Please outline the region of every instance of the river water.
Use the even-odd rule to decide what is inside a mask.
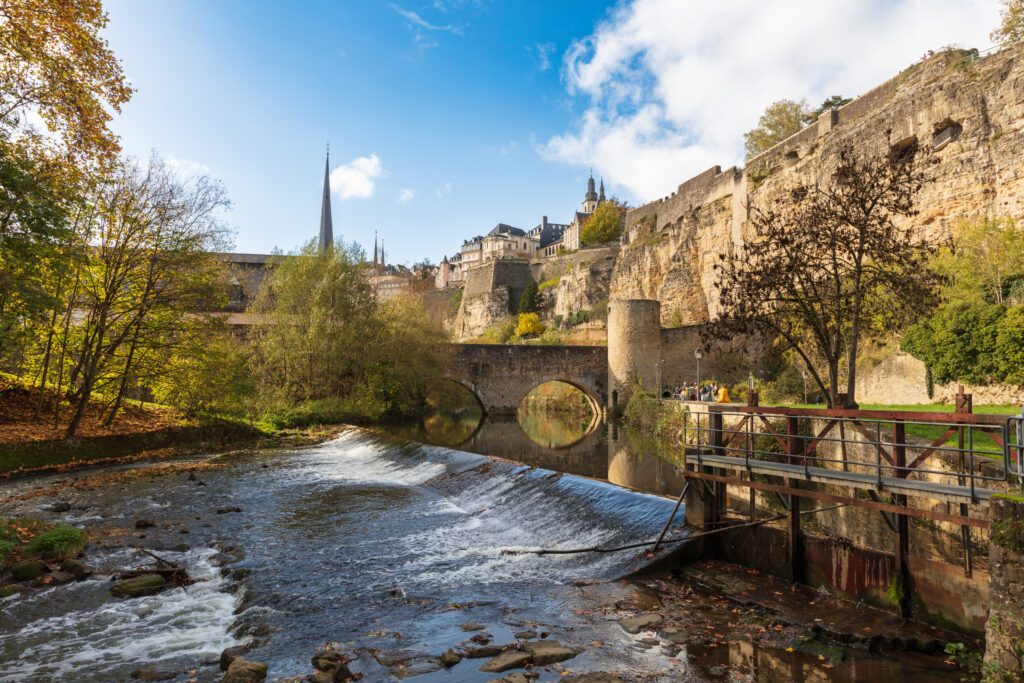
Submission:
[[[670,456],[643,455],[631,436],[599,430],[585,435],[577,418],[545,422],[543,433],[528,435],[517,421],[460,426],[458,419],[385,435],[352,428],[327,443],[302,449],[229,455],[178,463],[179,470],[116,469],[4,483],[0,516],[30,515],[80,525],[94,536],[83,560],[97,571],[92,579],[0,600],[0,681],[122,681],[140,666],[156,664],[176,680],[219,680],[216,659],[223,648],[256,639],[250,658],[270,664],[269,680],[308,673],[310,656],[327,641],[358,657],[353,665],[370,682],[417,674],[417,681],[482,682],[502,677],[477,670],[482,660],[468,660],[447,671],[430,658],[469,639],[471,623],[481,624],[497,645],[514,641],[513,632],[533,627],[583,651],[564,666],[576,671],[618,671],[629,680],[710,680],[706,662],[692,661],[646,636],[631,636],[616,624],[614,608],[636,599],[627,585],[616,583],[599,591],[586,584],[620,577],[639,565],[635,554],[528,555],[504,551],[620,544],[656,537],[674,502],[663,495],[678,493],[680,483]],[[134,545],[186,566],[198,584],[134,600],[112,600],[108,591],[110,573],[149,561]],[[896,680],[957,680],[958,676],[923,675],[920,666],[859,669]],[[46,511],[56,498],[72,505],[67,513]],[[559,680],[557,671],[541,670],[541,681]],[[838,672],[820,680],[861,680]],[[135,529],[138,519],[153,520],[153,528]],[[469,451],[478,451],[517,462],[497,461]],[[776,680],[751,674],[739,680]],[[456,447],[420,443],[437,439]]]

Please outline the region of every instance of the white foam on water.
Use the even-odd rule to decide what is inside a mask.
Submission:
[[[139,666],[171,659],[189,658],[193,661],[217,656],[223,649],[236,643],[230,632],[238,597],[227,592],[227,582],[208,560],[216,551],[204,548],[180,554],[165,553],[186,566],[190,574],[201,581],[184,589],[171,589],[155,595],[132,599],[111,599],[90,610],[72,611],[26,623],[15,633],[0,635],[0,652],[21,654],[0,661],[0,681],[104,679],[114,667]],[[77,591],[95,589],[98,582],[106,583],[106,577],[70,584],[49,589],[65,593],[61,598],[71,605],[75,604]],[[38,599],[38,594],[25,599]]]
[[[344,434],[333,440],[312,448],[303,450],[298,456],[301,464],[282,476],[290,480],[306,483],[316,481],[327,482],[334,481],[411,487],[420,485],[448,471],[443,463],[421,459],[414,463],[393,461],[383,456],[388,445],[375,440],[360,439],[360,432],[353,431]]]

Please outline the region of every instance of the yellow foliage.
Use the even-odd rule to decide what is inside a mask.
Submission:
[[[545,328],[537,313],[520,313],[515,332],[517,336],[522,337],[533,336],[542,334]]]

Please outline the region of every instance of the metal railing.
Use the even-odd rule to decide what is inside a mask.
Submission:
[[[926,496],[929,490],[962,493],[977,501],[979,490],[1021,475],[1024,461],[1024,414],[1007,416],[964,413],[935,413],[721,406],[710,405],[707,412],[689,410],[684,417],[684,439],[688,456],[701,466],[706,456],[728,457],[733,466],[740,465],[750,473],[764,462],[784,463],[785,476],[802,476],[808,480],[826,470],[829,477],[848,480],[853,486],[881,491],[902,479],[927,482],[916,487]]]

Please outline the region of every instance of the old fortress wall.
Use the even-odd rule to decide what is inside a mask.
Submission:
[[[979,59],[974,52],[947,50],[919,63],[839,109],[825,112],[818,120],[766,152],[749,160],[745,168],[713,168],[680,184],[672,195],[637,208],[628,213],[626,232],[610,285],[612,299],[653,299],[661,302],[663,324],[672,326],[704,323],[715,315],[717,303],[713,265],[720,253],[734,253],[749,233],[748,207],[785,201],[789,187],[826,178],[841,148],[849,146],[859,153],[878,154],[915,143],[930,154],[928,174],[936,180],[925,185],[918,199],[919,214],[912,219],[921,229],[947,236],[957,218],[988,214],[1020,216],[1024,197],[1024,63],[1021,48],[1012,48]]]

